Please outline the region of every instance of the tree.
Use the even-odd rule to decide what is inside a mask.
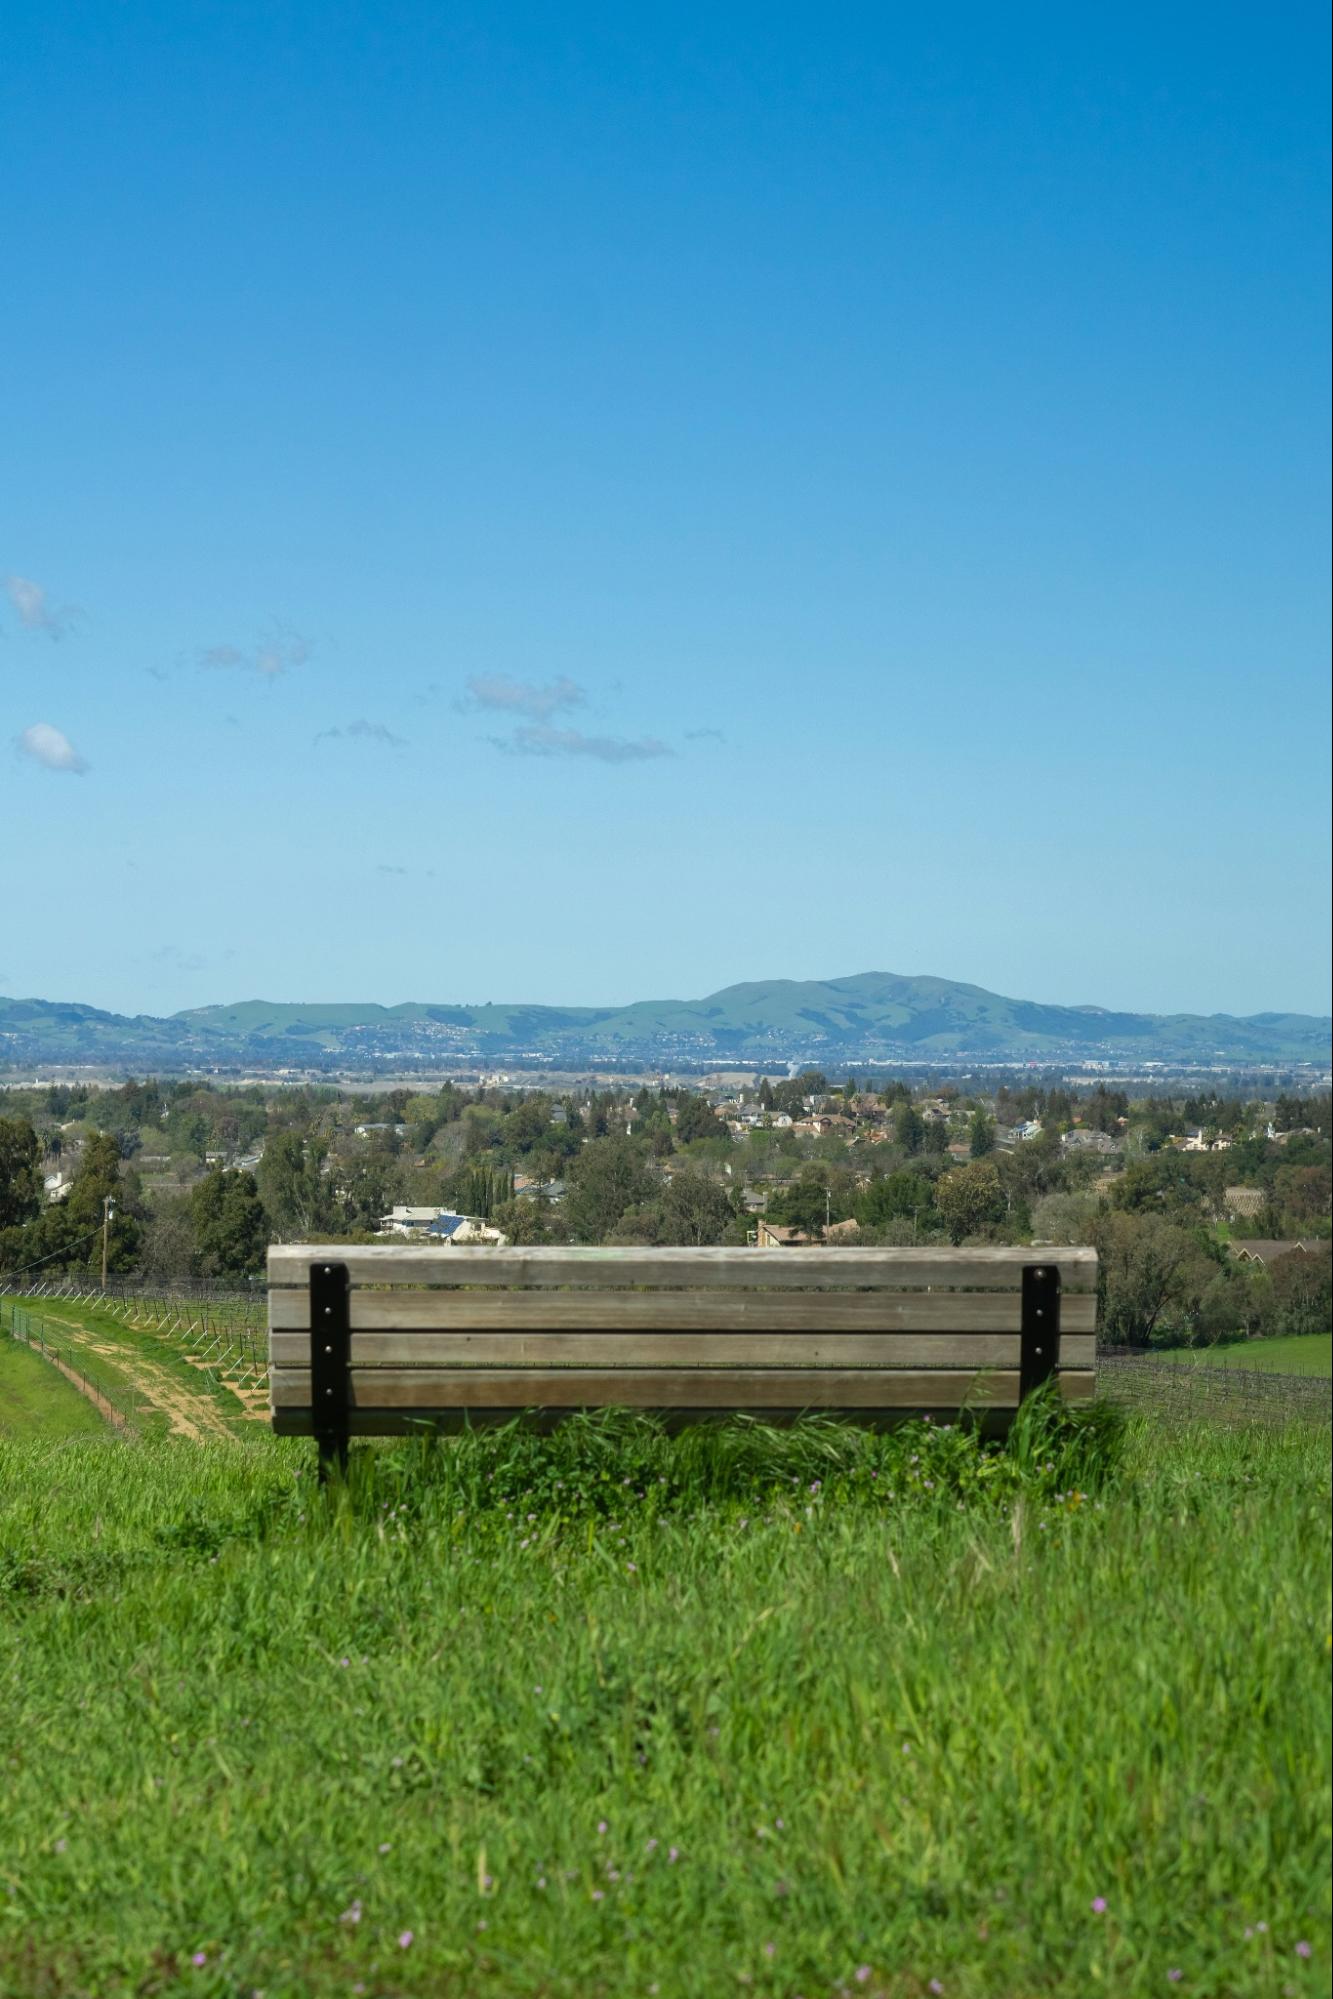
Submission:
[[[995,1150],[995,1127],[993,1121],[980,1105],[973,1111],[969,1124],[969,1147],[971,1158],[977,1161]]]
[[[935,1201],[953,1242],[960,1245],[967,1236],[979,1233],[999,1220],[1004,1212],[1004,1197],[998,1170],[991,1160],[978,1160],[944,1173],[935,1185]]]
[[[512,1245],[526,1246],[551,1242],[552,1237],[544,1202],[526,1197],[516,1197],[501,1203],[492,1211],[491,1220]]]
[[[628,1208],[651,1201],[657,1186],[632,1141],[621,1136],[590,1140],[571,1164],[566,1216],[574,1237],[585,1242],[605,1242]]]
[[[1036,1243],[1076,1246],[1087,1242],[1096,1206],[1096,1198],[1087,1192],[1054,1192],[1040,1197],[1032,1213],[1032,1236]]]
[[[1274,1178],[1274,1198],[1280,1208],[1301,1223],[1328,1219],[1330,1208],[1330,1175],[1328,1167],[1308,1166],[1284,1166],[1278,1169]]]
[[[697,1139],[725,1137],[727,1133],[705,1098],[692,1092],[679,1105],[675,1128],[677,1142],[685,1144]]]
[[[205,1277],[245,1278],[262,1270],[268,1242],[267,1220],[254,1176],[245,1170],[217,1170],[207,1175],[190,1193],[190,1218],[193,1225],[198,1272]]]
[[[196,1238],[192,1214],[192,1193],[182,1192],[156,1198],[144,1231],[139,1272],[146,1283],[171,1284],[189,1280],[197,1275]]]
[[[269,1140],[259,1169],[258,1186],[274,1237],[279,1241],[319,1237],[330,1232],[335,1222],[332,1191],[323,1169],[328,1150],[322,1140],[308,1138],[297,1131],[282,1132]]]
[[[24,1118],[0,1118],[0,1229],[15,1228],[36,1218],[41,1209],[43,1189],[40,1167],[40,1146],[34,1127]]]
[[[853,1211],[861,1227],[880,1228],[891,1221],[916,1219],[934,1211],[934,1192],[931,1182],[923,1175],[900,1170],[869,1183],[856,1198]]]
[[[896,1144],[909,1156],[914,1156],[922,1150],[925,1128],[923,1119],[910,1102],[902,1102],[894,1114],[894,1136]]]
[[[65,1267],[72,1263],[92,1267],[100,1264],[100,1235],[108,1201],[114,1202],[114,1214],[107,1232],[108,1270],[120,1273],[136,1268],[143,1234],[137,1177],[124,1178],[118,1141],[114,1135],[96,1130],[85,1137],[71,1189],[64,1202],[44,1210],[34,1230],[34,1255],[50,1258]]]
[[[1275,1304],[1282,1331],[1289,1333],[1327,1332],[1333,1300],[1329,1246],[1313,1253],[1292,1252],[1277,1258],[1269,1268]]]
[[[661,1199],[660,1240],[666,1245],[711,1246],[720,1243],[732,1216],[731,1205],[724,1190],[706,1174],[692,1168],[684,1168],[673,1175]]]
[[[1157,1213],[1182,1221],[1202,1220],[1206,1204],[1203,1190],[1188,1157],[1176,1151],[1163,1150],[1131,1163],[1116,1181],[1111,1193],[1112,1205],[1118,1209],[1140,1214]]]
[[[463,1172],[456,1181],[454,1197],[460,1212],[490,1221],[495,1209],[511,1200],[513,1195],[513,1175],[510,1170],[474,1165]]]
[[[1101,1216],[1092,1235],[1099,1254],[1099,1281],[1103,1292],[1102,1330],[1109,1343],[1148,1345],[1164,1321],[1174,1316],[1186,1322],[1217,1267],[1202,1253],[1195,1235],[1155,1213],[1114,1212]]]

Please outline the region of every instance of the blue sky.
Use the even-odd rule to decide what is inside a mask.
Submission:
[[[0,763],[7,801],[0,990],[152,1012],[237,997],[573,1001],[696,995],[744,978],[931,971],[1038,998],[1176,1011],[1328,1006],[1328,53],[1324,8],[705,7],[17,3],[0,72],[5,420],[0,475]]]

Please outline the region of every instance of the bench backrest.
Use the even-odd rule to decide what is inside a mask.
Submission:
[[[1090,1249],[833,1249],[437,1248],[285,1244],[269,1251],[271,1396],[275,1430],[319,1437],[322,1448],[341,1449],[348,1435],[388,1434],[514,1415],[612,1405],[686,1414],[746,1409],[773,1419],[815,1409],[879,1419],[972,1406],[1002,1414],[1053,1373],[1068,1400],[1088,1400],[1095,1388],[1096,1255]]]

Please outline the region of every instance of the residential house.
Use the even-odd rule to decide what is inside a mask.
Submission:
[[[1237,1261],[1256,1263],[1269,1267],[1284,1256],[1295,1255],[1312,1257],[1327,1253],[1328,1244],[1266,1239],[1255,1239],[1246,1241],[1232,1241],[1228,1246],[1231,1254]]]
[[[1078,1128],[1065,1132],[1061,1137],[1061,1145],[1064,1150],[1088,1152],[1103,1155],[1118,1154],[1122,1148],[1117,1139],[1110,1134],[1099,1131]]]
[[[424,1230],[425,1237],[434,1242],[451,1246],[476,1245],[505,1246],[509,1240],[502,1232],[478,1217],[470,1217],[453,1212],[443,1212]]]
[[[400,1235],[409,1237],[422,1234],[441,1217],[443,1212],[437,1205],[419,1206],[396,1204],[389,1214],[380,1218],[376,1232],[382,1235]]]

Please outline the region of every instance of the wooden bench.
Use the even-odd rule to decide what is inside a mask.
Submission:
[[[1054,1374],[1067,1401],[1090,1400],[1095,1388],[1096,1254],[1090,1249],[829,1249],[441,1248],[284,1245],[268,1252],[271,1404],[274,1431],[317,1438],[322,1468],[346,1455],[348,1437],[455,1427],[532,1411],[551,1419],[578,1409],[617,1406],[691,1417],[745,1410],[774,1421],[815,1410],[876,1422],[974,1409],[1001,1428],[1026,1394]]]

